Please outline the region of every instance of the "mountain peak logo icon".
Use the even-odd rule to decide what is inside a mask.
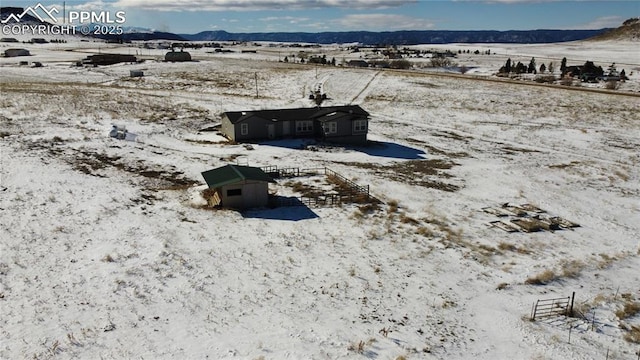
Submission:
[[[32,7],[30,6],[24,9],[23,12],[17,15],[14,13],[10,14],[7,18],[1,21],[2,24],[5,24],[12,20],[15,22],[21,22],[22,18],[27,14],[37,19],[42,22],[52,21],[53,23],[57,23],[58,19],[54,16],[60,11],[52,6],[51,9],[48,9],[40,3],[39,3]],[[40,16],[42,12],[44,15]]]

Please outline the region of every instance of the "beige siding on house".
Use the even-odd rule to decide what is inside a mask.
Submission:
[[[235,130],[234,124],[231,123],[227,116],[223,116],[221,122],[221,131],[229,140],[236,141]]]

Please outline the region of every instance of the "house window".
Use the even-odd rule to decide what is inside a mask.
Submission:
[[[312,132],[313,130],[313,122],[311,121],[297,121],[296,124],[296,133]]]
[[[363,120],[354,120],[353,125],[353,131],[356,132],[366,132],[367,130],[367,120],[361,119]]]
[[[328,122],[324,124],[325,135],[326,134],[333,134],[337,133],[337,122]]]
[[[241,135],[248,135],[249,132],[248,128],[248,124],[244,123],[242,124],[241,125]]]
[[[237,196],[241,196],[242,194],[242,189],[230,189],[228,190],[227,191],[227,197]]]

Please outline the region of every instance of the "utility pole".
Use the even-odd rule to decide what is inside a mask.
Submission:
[[[259,98],[258,85],[258,81],[257,72],[254,73],[255,77],[255,82],[256,94],[256,98]]]

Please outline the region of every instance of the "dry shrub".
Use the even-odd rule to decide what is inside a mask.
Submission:
[[[434,234],[433,230],[427,227],[422,226],[417,228],[416,233],[423,236],[428,237],[432,237]]]
[[[554,271],[550,270],[545,270],[545,271],[532,277],[527,278],[524,283],[528,285],[544,285],[549,283],[557,279],[558,278]]]
[[[567,77],[563,77],[560,81],[560,84],[566,86],[571,86],[573,83],[573,78],[571,77],[565,76]]]
[[[578,260],[572,260],[570,261],[564,261],[561,263],[562,271],[562,276],[572,278],[577,278],[586,265],[582,261]]]
[[[301,183],[303,182],[298,181],[291,184],[291,186],[293,191],[301,193],[302,192],[307,188]]]
[[[400,218],[400,220],[402,223],[415,225],[419,224],[419,221],[404,214],[402,214]]]
[[[535,81],[538,83],[554,83],[556,79],[554,75],[543,75],[535,77]]]
[[[625,181],[625,182],[629,180],[629,175],[624,172],[623,172],[619,170],[615,170],[614,173],[617,176],[623,181]]]
[[[597,265],[599,269],[605,269],[611,266],[612,263],[618,260],[617,257],[613,256],[608,256],[610,255],[602,253],[598,255],[600,255],[601,259],[598,263],[598,265]]]
[[[625,340],[632,343],[639,344],[640,344],[640,327],[638,326],[631,326],[631,330],[624,335],[624,340]]]
[[[612,80],[605,82],[605,88],[609,90],[615,90],[619,88],[619,86],[618,81]]]
[[[493,247],[485,244],[481,244],[477,246],[477,250],[484,255],[489,256],[499,253],[496,248]]]
[[[360,209],[356,210],[352,213],[352,218],[354,219],[358,219],[362,220],[364,217],[365,213]]]
[[[504,242],[500,242],[498,245],[498,249],[502,251],[516,251],[517,249],[517,247],[515,245]]]
[[[358,206],[358,208],[362,214],[368,214],[372,213],[376,211],[380,208],[378,204],[374,202],[370,202],[363,205]]]
[[[624,305],[623,309],[616,311],[615,314],[620,320],[622,320],[630,318],[640,313],[640,302],[627,301]]]
[[[390,200],[388,203],[389,208],[388,211],[391,212],[396,212],[398,211],[398,207],[399,205],[397,200]]]
[[[350,351],[354,351],[358,353],[363,353],[365,345],[366,345],[364,341],[358,341],[357,343],[353,343],[349,345],[347,349]]]

